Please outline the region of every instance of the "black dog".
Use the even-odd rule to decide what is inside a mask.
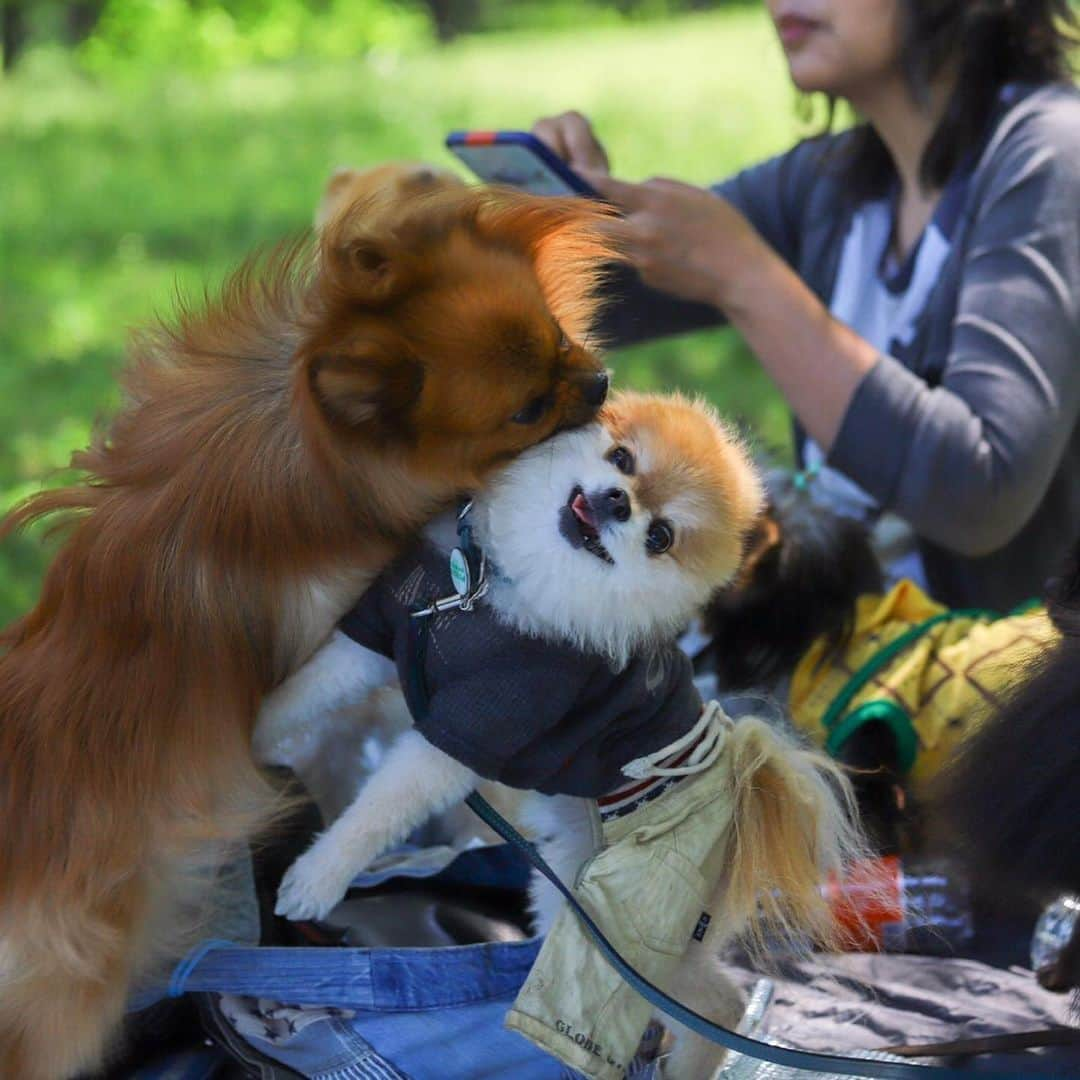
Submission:
[[[852,633],[856,599],[861,595],[883,592],[883,574],[864,525],[820,506],[790,478],[771,473],[768,479],[770,502],[748,544],[743,566],[736,581],[713,597],[706,611],[705,628],[712,642],[702,659],[716,673],[721,693],[756,689],[779,693],[812,643],[824,636],[829,644],[825,660],[842,652]],[[899,751],[892,731],[882,723],[866,723],[845,743],[840,761],[850,767],[863,823],[876,849],[890,854],[899,848],[901,829],[912,821],[902,786]]]

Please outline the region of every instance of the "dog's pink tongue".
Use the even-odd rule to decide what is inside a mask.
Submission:
[[[577,519],[595,530],[596,524],[591,509],[587,500],[583,493],[579,493],[573,500],[571,504],[571,508]]]

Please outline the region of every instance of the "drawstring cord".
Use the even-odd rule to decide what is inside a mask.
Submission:
[[[652,753],[633,760],[621,768],[622,774],[632,779],[643,779],[654,777],[686,776],[702,772],[714,764],[723,750],[727,734],[734,726],[733,721],[726,715],[718,702],[710,701],[704,708],[701,716],[694,726],[680,738]],[[687,763],[678,767],[662,767],[658,763],[670,758],[693,744],[694,748]]]

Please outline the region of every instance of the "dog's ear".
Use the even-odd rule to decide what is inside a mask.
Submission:
[[[594,322],[599,301],[598,290],[605,272],[615,262],[622,261],[614,209],[591,199],[523,195],[519,193],[499,192],[490,196],[480,208],[476,219],[478,232],[487,239],[516,247],[530,257],[547,304],[563,331],[573,340],[579,342],[586,340]]]
[[[464,191],[466,186],[463,180],[451,171],[440,166],[408,162],[392,162],[362,170],[340,166],[329,178],[324,188],[323,196],[315,214],[315,228],[320,230],[352,203],[362,206],[365,220],[370,223],[376,214],[388,211],[392,214],[410,199],[440,191]]]
[[[392,219],[381,212],[378,190],[362,197],[344,197],[344,204],[325,223],[319,238],[319,267],[318,284],[324,299],[332,305],[378,307],[398,297],[411,286],[422,269],[422,262],[413,246],[404,244]],[[345,177],[344,184],[355,186],[355,175]]]
[[[781,530],[770,505],[759,517],[745,540],[743,556],[735,580],[736,588],[744,588],[755,581],[762,581],[775,575],[778,568],[782,538]]]
[[[419,397],[423,386],[424,370],[420,361],[405,355],[394,355],[373,344],[352,351],[319,352],[310,359],[308,369],[310,386],[315,397],[331,417],[351,427],[385,431],[408,429],[403,419]]]
[[[314,224],[316,229],[320,229],[340,211],[351,186],[355,185],[359,172],[349,167],[342,166],[336,169],[329,178],[324,188],[322,199],[316,209]]]
[[[327,229],[322,247],[325,288],[330,298],[356,305],[378,307],[391,301],[409,289],[419,270],[415,258],[390,235],[380,235],[375,232],[334,230]]]

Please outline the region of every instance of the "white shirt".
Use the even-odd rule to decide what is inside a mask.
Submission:
[[[864,204],[854,215],[842,249],[838,271],[830,303],[830,312],[880,351],[895,356],[913,341],[919,318],[936,283],[951,246],[938,215],[926,227],[915,251],[901,268],[890,250],[893,221],[891,198],[884,198]],[[875,499],[843,474],[827,466],[820,446],[808,437],[803,449],[805,466],[819,471],[810,487],[814,498],[838,512],[862,520],[873,526],[875,543],[891,581],[906,576],[924,584],[925,577],[911,528],[891,514],[883,514]]]

